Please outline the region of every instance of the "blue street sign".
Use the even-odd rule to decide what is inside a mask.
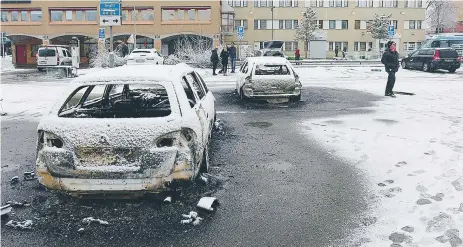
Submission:
[[[237,30],[238,35],[244,36],[244,27],[243,26],[239,26]]]
[[[120,11],[121,7],[120,3],[116,3],[112,2],[114,3],[100,3],[100,16],[119,16],[121,15]]]
[[[388,28],[388,36],[392,36],[391,37],[395,35],[395,29],[393,25],[389,25]]]
[[[105,28],[99,28],[99,39],[103,39],[104,41],[105,37]]]

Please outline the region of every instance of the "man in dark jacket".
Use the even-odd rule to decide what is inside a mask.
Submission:
[[[212,50],[211,58],[210,59],[212,63],[213,69],[213,75],[217,75],[215,71],[216,71],[219,60],[217,47],[214,47],[216,48]]]
[[[387,44],[387,48],[385,52],[383,53],[381,61],[385,66],[385,69],[388,74],[388,77],[387,84],[385,92],[385,96],[396,97],[393,93],[393,89],[395,82],[396,79],[395,74],[398,70],[399,68],[399,55],[397,51],[396,50],[396,43],[390,40]]]
[[[235,73],[236,61],[236,54],[237,56],[236,48],[232,42],[231,48],[230,46],[229,51],[229,55],[231,63],[231,73]]]
[[[226,46],[225,46],[221,52],[221,54],[220,55],[223,67],[222,69],[224,76],[226,76],[229,56],[229,53]]]

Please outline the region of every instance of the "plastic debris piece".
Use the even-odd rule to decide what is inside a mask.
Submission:
[[[84,228],[81,228],[77,230],[79,231],[77,232],[82,233],[85,229]]]
[[[193,225],[199,225],[201,220],[202,219],[198,218],[194,221],[193,220]]]
[[[190,218],[197,218],[198,217],[198,213],[194,211],[191,211],[189,215],[192,217]]]
[[[6,215],[10,213],[12,209],[11,205],[7,204],[8,205],[1,206],[1,216]]]
[[[11,178],[10,183],[13,184],[19,183],[19,177],[17,176],[13,176],[15,177]]]
[[[35,173],[33,172],[24,172],[24,180],[28,181],[36,179],[35,178]]]
[[[94,219],[93,217],[86,217],[88,218],[84,218],[82,221],[83,224],[87,224],[88,225],[92,223],[92,222],[96,222],[102,225],[108,225],[110,224],[106,221],[98,219]]]
[[[201,198],[197,205],[197,207],[204,209],[208,211],[214,211],[214,209],[218,204],[218,200],[214,197],[204,197],[202,198]]]
[[[12,227],[16,229],[17,228],[24,230],[32,229],[33,222],[31,221],[33,220],[26,220],[21,222],[17,221],[9,220],[11,221],[7,222],[5,226],[7,226]]]
[[[30,206],[30,204],[25,201],[23,202],[12,201],[8,201],[7,204],[11,205],[13,208],[24,207]]]
[[[188,224],[192,222],[194,220],[192,219],[184,219],[186,220],[181,220],[181,224]]]
[[[169,196],[165,198],[164,201],[166,203],[171,203],[172,201],[172,197]]]
[[[203,181],[206,185],[208,182],[208,178],[206,176],[202,175],[200,177],[201,181]]]

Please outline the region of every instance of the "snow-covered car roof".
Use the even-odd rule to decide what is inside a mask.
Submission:
[[[130,84],[131,82],[136,83],[136,81],[147,81],[149,84],[149,81],[172,81],[174,77],[178,77],[187,72],[193,71],[193,68],[185,64],[179,64],[175,65],[150,65],[128,66],[124,66],[113,68],[100,70],[95,72],[89,73],[75,79],[70,83],[85,84],[90,84],[111,82],[111,84]]]

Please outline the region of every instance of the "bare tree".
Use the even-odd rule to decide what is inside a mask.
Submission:
[[[390,20],[392,15],[380,14],[375,14],[375,16],[373,20],[368,22],[368,30],[373,38],[379,41],[387,38],[388,36],[388,27],[390,24]],[[381,50],[379,46],[378,51],[381,55]]]
[[[309,42],[315,38],[315,31],[318,29],[317,18],[315,10],[309,7],[306,10],[303,14],[303,16],[301,22],[298,26],[296,31],[295,38],[296,40],[305,42],[304,43],[305,55],[306,59],[308,56],[308,46]]]
[[[166,65],[167,64],[188,63],[195,66],[202,68],[206,68],[211,65],[210,58],[212,47],[212,40],[201,36],[190,36],[184,35],[174,41],[174,53],[167,57],[165,61]]]
[[[429,0],[426,11],[426,19],[428,31],[437,33],[441,33],[444,28],[453,28],[456,26],[457,18],[457,8],[453,0]]]

